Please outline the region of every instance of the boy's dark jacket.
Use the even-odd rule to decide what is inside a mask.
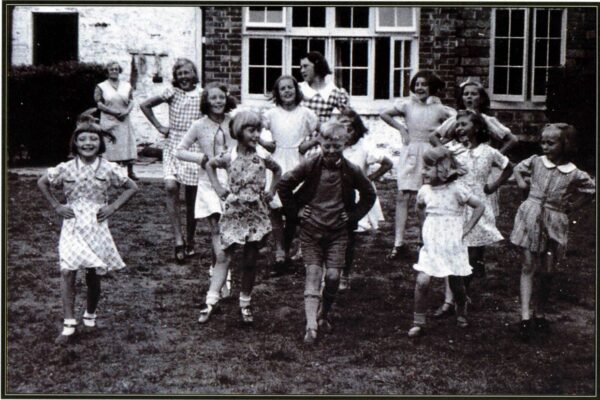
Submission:
[[[277,190],[287,219],[297,221],[299,210],[313,199],[318,189],[323,165],[323,158],[320,154],[306,160],[284,175],[277,186]],[[364,174],[361,169],[342,157],[340,166],[341,170],[342,194],[344,206],[349,219],[348,228],[354,230],[361,218],[369,212],[375,202],[376,194],[372,184]],[[355,202],[355,188],[359,193],[359,203]],[[294,189],[303,182],[303,185],[294,193]]]

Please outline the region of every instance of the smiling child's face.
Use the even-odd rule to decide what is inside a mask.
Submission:
[[[291,79],[283,79],[278,83],[278,88],[279,96],[283,105],[293,105],[296,100],[296,91],[294,83]]]
[[[186,63],[178,68],[175,74],[178,83],[180,88],[185,91],[191,91],[195,86],[193,79],[195,76],[193,69],[191,65]]]
[[[423,77],[420,77],[416,79],[414,87],[414,92],[418,99],[422,101],[425,101],[430,95],[430,90],[429,85],[427,79]]]
[[[226,102],[226,95],[221,89],[217,88],[210,88],[207,95],[208,102],[210,107],[209,106],[210,113],[216,115],[220,115],[224,114],[225,110]]]
[[[97,133],[91,132],[81,132],[77,137],[75,142],[76,146],[79,156],[85,159],[91,159],[95,158],[98,154],[100,147],[100,142],[101,138]]]

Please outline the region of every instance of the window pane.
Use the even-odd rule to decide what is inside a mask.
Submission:
[[[325,27],[326,9],[325,7],[310,7],[310,26],[313,27]]]
[[[350,70],[346,69],[336,69],[335,74],[335,80],[336,84],[338,87],[347,89],[349,92],[350,84]]]
[[[403,91],[402,96],[404,97],[408,97],[410,93],[410,70],[405,70],[403,74]]]
[[[412,8],[408,7],[396,7],[396,26],[403,27],[411,27],[413,24],[413,13]]]
[[[516,65],[523,65],[524,39],[511,39],[510,44],[510,59],[509,61],[511,66]]]
[[[561,64],[560,50],[561,48],[561,40],[559,39],[552,39],[550,40],[549,41],[549,50],[548,65],[551,66],[556,66]]]
[[[261,23],[265,21],[265,8],[263,7],[249,7],[249,21],[252,22],[259,22]]]
[[[260,94],[264,92],[264,68],[256,68],[250,67],[249,70],[249,93]]]
[[[508,36],[509,18],[509,11],[504,9],[500,11],[500,9],[496,11],[496,30],[495,32],[496,36],[500,36],[504,37]]]
[[[509,39],[495,39],[495,65],[508,65],[508,45]]]
[[[548,33],[548,11],[546,10],[536,10],[536,23],[535,36],[538,37],[547,37]]]
[[[353,27],[358,28],[356,27],[363,28],[368,28],[369,24],[369,7],[353,7]]]
[[[540,96],[546,95],[546,74],[547,70],[544,68],[536,68],[535,71],[533,87],[533,94],[536,95],[542,95]]]
[[[282,41],[278,39],[267,39],[266,47],[267,61],[267,65],[278,65],[278,66],[282,65]]]
[[[352,66],[361,66],[368,67],[369,56],[368,51],[368,42],[364,41],[353,41],[352,58]]]
[[[375,94],[374,92],[375,99],[388,99],[390,96],[389,92],[390,58],[390,38],[385,37],[383,38],[377,38],[375,42],[375,77],[374,86]],[[399,82],[397,80],[393,82],[393,86],[398,86]],[[400,57],[396,56],[397,60]]]
[[[367,96],[368,75],[368,70],[364,69],[358,70],[352,70],[352,91],[351,95]]]
[[[535,56],[534,65],[539,66],[545,66],[547,61],[548,40],[544,39],[536,39],[535,44]]]
[[[382,27],[394,27],[395,25],[395,16],[391,8],[387,7],[379,7],[378,9],[379,25]]]
[[[293,7],[292,10],[292,26],[297,27],[304,27],[308,26],[308,8],[306,7]]]
[[[516,36],[520,37],[524,37],[525,27],[525,10],[512,10],[511,13],[510,36],[512,37]]]
[[[325,54],[325,39],[311,39],[309,42],[309,51],[317,51],[321,53],[321,54]]]
[[[522,78],[523,68],[509,68],[509,94],[514,95],[520,95],[523,93],[522,84]]]
[[[394,82],[393,93],[393,97],[401,97],[400,92],[402,82],[401,81],[401,74],[400,70],[395,70],[393,76]],[[378,83],[376,80],[375,85],[375,89],[377,92],[378,87]]]
[[[249,39],[249,65],[264,65],[264,39]]]
[[[404,61],[403,66],[406,68],[410,68],[411,64],[411,42],[409,41],[404,41]]]
[[[266,71],[266,85],[264,89],[264,93],[266,93],[270,91],[278,77],[282,76],[282,68],[280,67],[278,68],[267,68]]]
[[[308,44],[308,39],[292,39],[292,57],[291,61],[294,66],[299,66],[302,57],[307,54]]]
[[[494,90],[493,90],[495,94],[507,94],[507,76],[508,68],[502,67],[495,67],[494,70]]]
[[[561,10],[551,10],[550,21],[550,37],[561,37],[562,33],[562,15],[563,11]]]
[[[399,41],[394,41],[394,64],[393,64],[395,68],[398,68],[402,66],[400,62],[401,61],[402,53],[402,41],[397,40]]]
[[[272,23],[279,23],[283,21],[283,8],[281,7],[266,7],[267,11],[267,21],[265,22]]]
[[[351,27],[351,12],[352,8],[350,7],[337,7],[335,8],[336,20],[336,27]]]
[[[351,41],[344,41],[338,40],[335,42],[336,46],[336,60],[335,66],[350,66],[350,51]]]

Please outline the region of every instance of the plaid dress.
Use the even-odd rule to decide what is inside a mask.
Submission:
[[[187,131],[191,127],[192,122],[202,117],[200,110],[200,101],[201,89],[198,88],[189,92],[186,92],[178,88],[174,88],[168,87],[161,96],[164,101],[169,104],[169,135],[163,153],[163,167],[165,179],[174,179],[182,184],[196,187],[198,180],[199,165],[193,163],[178,160],[175,156],[176,148]],[[200,148],[198,144],[194,144],[189,150],[199,152]]]
[[[510,237],[512,243],[535,253],[540,253],[548,250],[548,244],[550,240],[558,243],[558,257],[562,256],[566,248],[569,222],[565,209],[574,196],[592,196],[595,192],[595,183],[588,174],[580,170],[572,163],[556,166],[544,156],[535,155],[517,164],[515,170],[530,178],[530,189],[528,197],[520,206],[515,217],[514,227]]]
[[[47,170],[48,181],[54,188],[63,190],[67,200],[67,205],[73,209],[76,217],[63,220],[59,243],[60,270],[76,270],[84,268],[96,268],[97,273],[103,275],[108,271],[124,268],[125,265],[119,254],[109,230],[108,221],[97,222],[97,214],[100,208],[108,203],[108,187],[122,187],[128,180],[125,171],[118,165],[99,157],[96,162],[91,165],[86,165],[80,162],[78,158],[60,164]]]

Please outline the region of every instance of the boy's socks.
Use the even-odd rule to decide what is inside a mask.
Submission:
[[[86,310],[84,313],[83,318],[83,322],[86,327],[95,327],[96,325],[96,313],[91,314]]]
[[[319,296],[313,295],[305,294],[305,309],[307,324],[307,329],[317,329],[317,314],[319,306],[320,300]]]
[[[214,305],[217,304],[220,298],[220,294],[217,292],[208,291],[207,295],[206,296],[206,304],[210,305]]]
[[[415,312],[414,315],[413,325],[416,326],[422,327],[426,325],[426,314],[424,313],[419,313]]]
[[[239,300],[239,304],[240,308],[244,308],[249,306],[251,301],[251,297],[250,295],[246,295],[242,293],[240,293]]]
[[[62,332],[61,334],[65,336],[67,336],[71,335],[75,333],[75,327],[77,323],[76,319],[64,319],[64,323]]]

